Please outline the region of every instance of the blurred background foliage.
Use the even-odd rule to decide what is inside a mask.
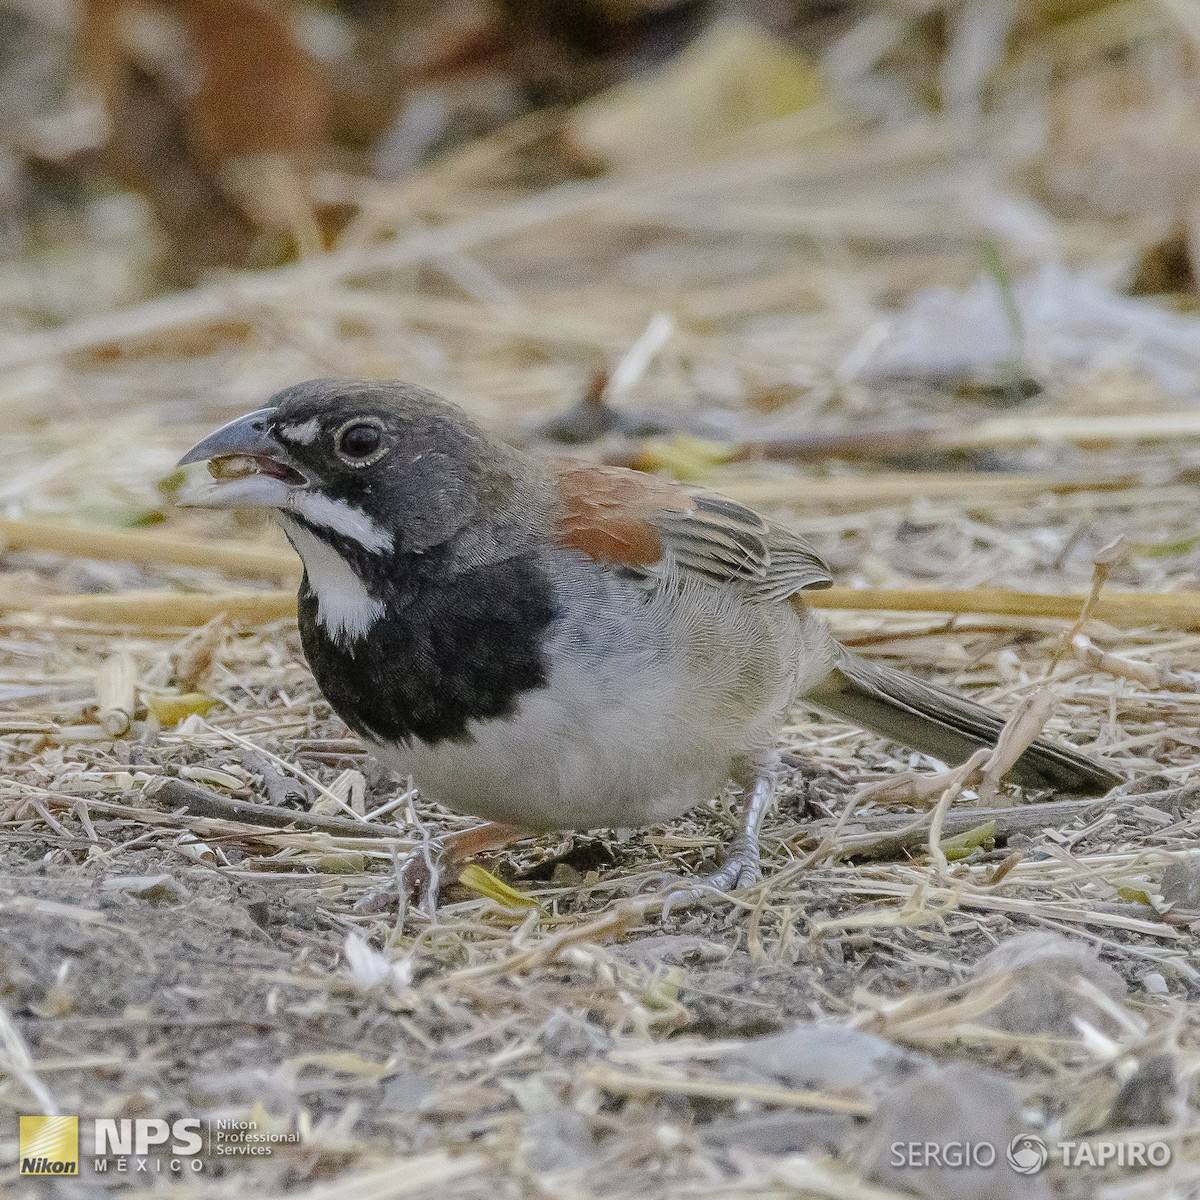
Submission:
[[[1133,292],[1192,295],[1195,179],[1200,160],[1194,67],[1200,10],[1191,0],[871,0],[743,0],[454,0],[0,0],[0,254],[42,261],[37,288],[10,271],[0,289],[29,292],[0,297],[6,322],[52,322],[197,281],[219,268],[271,267],[365,235],[374,191],[474,142],[492,149],[477,156],[469,183],[501,193],[718,153],[724,138],[772,118],[834,106],[857,126],[902,129],[937,113],[975,123],[1019,109],[1025,119],[1003,125],[1001,153],[1022,187],[1054,216],[1137,225],[1137,254],[1124,283]],[[72,258],[50,279],[46,265],[66,252]]]

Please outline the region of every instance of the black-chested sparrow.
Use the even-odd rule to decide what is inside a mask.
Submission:
[[[337,713],[389,766],[412,777],[425,794],[454,809],[525,831],[641,826],[673,819],[733,782],[742,790],[742,829],[705,887],[735,889],[759,878],[759,828],[773,796],[779,732],[789,708],[798,699],[953,763],[994,742],[1003,720],[971,701],[850,653],[804,607],[802,592],[831,584],[830,571],[804,539],[732,500],[634,471],[535,456],[489,438],[457,407],[423,389],[396,382],[309,381],[279,393],[266,406],[222,427],[183,456],[182,464],[208,459],[216,481],[194,504],[270,508],[303,562],[298,627],[319,688]],[[1121,778],[1072,748],[1038,740],[1010,771],[1014,782],[1075,793],[1104,792]]]

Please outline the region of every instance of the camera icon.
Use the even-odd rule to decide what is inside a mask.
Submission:
[[[1029,1176],[1035,1175],[1045,1167],[1049,1157],[1049,1153],[1046,1143],[1035,1134],[1019,1134],[1011,1140],[1006,1152],[1007,1163],[1018,1174]]]

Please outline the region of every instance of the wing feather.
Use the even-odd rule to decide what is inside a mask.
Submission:
[[[557,529],[562,544],[587,554],[597,561],[634,571],[652,580],[673,572],[718,586],[739,585],[748,595],[765,600],[783,600],[801,590],[832,586],[830,570],[811,546],[795,533],[728,498],[630,470],[562,460],[556,465],[561,505]]]

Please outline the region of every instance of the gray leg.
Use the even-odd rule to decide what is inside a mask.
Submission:
[[[665,901],[663,911],[664,918],[675,905],[688,904],[707,895],[727,892],[756,884],[761,878],[760,853],[760,834],[763,821],[773,802],[776,788],[776,773],[773,764],[758,763],[738,772],[737,778],[742,791],[740,831],[726,848],[721,866],[716,872],[701,878],[692,886],[672,892]]]

